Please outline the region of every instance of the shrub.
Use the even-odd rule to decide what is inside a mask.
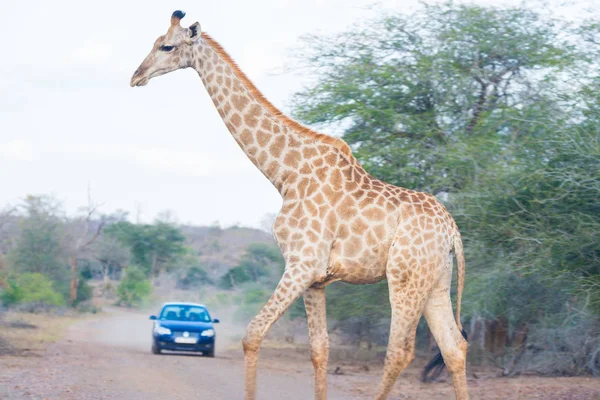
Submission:
[[[246,321],[251,319],[259,312],[261,308],[268,300],[272,293],[272,290],[260,288],[255,285],[247,285],[241,294],[238,303],[238,307],[235,313],[236,318],[241,321]]]
[[[117,290],[118,300],[116,304],[128,306],[139,306],[149,299],[152,291],[152,287],[150,281],[146,277],[143,271],[136,267],[128,267],[125,276],[119,284]]]
[[[93,288],[88,284],[88,280],[84,276],[82,273],[78,282],[77,293],[77,297],[74,304],[76,307],[79,303],[84,302],[92,298],[93,294]]]
[[[177,287],[183,289],[187,289],[213,283],[209,277],[205,269],[198,265],[193,265],[188,268],[181,271],[179,271],[177,278]]]
[[[4,305],[25,304],[40,304],[52,306],[58,306],[64,304],[64,298],[54,290],[52,282],[48,277],[40,273],[26,273],[8,280],[8,286],[2,293],[1,297]]]
[[[20,302],[24,295],[23,290],[19,287],[14,279],[8,279],[6,282],[5,287],[0,294],[0,300],[4,306],[9,306]]]
[[[95,305],[90,301],[84,301],[79,303],[78,303],[76,307],[77,312],[84,313],[88,313],[95,314],[101,311],[101,308]]]

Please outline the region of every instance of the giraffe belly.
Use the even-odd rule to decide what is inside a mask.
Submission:
[[[369,284],[378,282],[386,278],[386,271],[387,257],[388,255],[387,246],[381,245],[365,250],[359,255],[355,256],[350,256],[338,250],[344,246],[335,246],[333,247],[327,271],[327,276],[347,283],[356,284]]]

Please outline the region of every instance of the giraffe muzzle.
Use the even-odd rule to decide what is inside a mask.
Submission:
[[[138,68],[134,74],[131,79],[130,82],[130,86],[132,87],[141,86],[145,86],[148,82],[148,77],[140,74],[141,71]]]

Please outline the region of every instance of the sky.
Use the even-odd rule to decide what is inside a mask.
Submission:
[[[265,214],[277,212],[282,204],[279,194],[246,157],[228,133],[196,73],[192,69],[177,71],[155,79],[143,88],[129,88],[130,77],[149,51],[155,39],[166,32],[171,14],[176,8],[186,11],[183,27],[199,21],[203,30],[219,41],[267,98],[287,112],[290,99],[311,77],[283,72],[300,37],[308,33],[329,34],[349,29],[358,21],[374,16],[366,8],[374,2],[361,0],[295,1],[275,0],[163,1],[153,0],[84,2],[69,0],[1,0],[0,5],[0,35],[3,39],[0,74],[0,208],[18,204],[25,195],[51,194],[60,200],[70,216],[87,204],[88,188],[94,201],[102,204],[100,212],[128,211],[137,220],[150,223],[161,212],[170,211],[179,223],[205,225],[219,221],[222,226],[237,225],[259,227]],[[418,6],[416,0],[383,0],[378,3],[385,9],[408,11]],[[478,4],[518,4],[514,1],[477,0]],[[580,15],[572,6],[563,6],[565,12]],[[594,0],[582,0],[579,5],[595,5]]]

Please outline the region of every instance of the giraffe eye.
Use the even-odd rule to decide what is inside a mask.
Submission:
[[[172,51],[175,47],[176,46],[172,46],[164,45],[162,46],[160,46],[159,50],[166,52],[168,52]]]

